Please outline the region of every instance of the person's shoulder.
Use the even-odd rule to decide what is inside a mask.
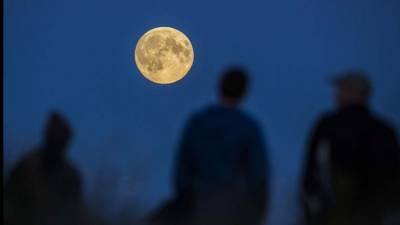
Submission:
[[[79,171],[75,165],[74,164],[74,163],[69,160],[68,159],[65,163],[64,172],[65,174],[63,175],[71,180],[76,183],[80,183],[80,176],[81,176]]]
[[[208,119],[219,112],[219,108],[217,106],[213,105],[208,105],[198,110],[194,113],[192,115],[189,120],[189,123],[197,123]]]
[[[70,160],[66,160],[65,166],[67,170],[68,170],[71,175],[75,176],[79,176],[79,171],[74,163]]]
[[[336,111],[325,111],[327,112],[323,112],[318,118],[317,117],[316,124],[322,126],[329,125],[331,123],[336,121],[339,116],[338,112]]]
[[[393,124],[387,119],[381,116],[374,113],[371,116],[371,123],[373,130],[382,134],[388,134],[395,135],[396,132],[394,127],[390,124]]]
[[[39,162],[37,151],[38,150],[34,150],[29,152],[24,155],[15,163],[10,172],[7,179],[8,180],[7,184],[8,183],[12,180],[26,179],[27,178],[32,176],[30,175],[36,171],[37,171],[38,166]]]
[[[189,118],[187,122],[187,125],[192,125],[198,123],[205,118],[207,118],[209,113],[209,108],[204,108],[194,112]]]
[[[38,150],[36,149],[33,150],[27,153],[20,158],[16,164],[15,168],[21,170],[26,170],[24,169],[31,170],[32,167],[37,165],[39,162],[39,157]]]
[[[258,132],[261,132],[261,126],[259,122],[254,115],[249,112],[239,109],[237,109],[237,111],[238,119],[242,121],[243,123],[247,124],[247,125],[249,128]]]

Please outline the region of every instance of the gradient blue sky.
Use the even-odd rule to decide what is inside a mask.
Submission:
[[[97,176],[107,170],[114,185],[112,189],[116,207],[133,201],[139,202],[150,210],[171,194],[170,182],[174,153],[185,121],[192,112],[215,100],[215,87],[221,70],[232,63],[245,65],[251,73],[253,86],[245,108],[259,120],[265,131],[273,166],[273,208],[269,220],[270,224],[293,224],[298,220],[296,202],[296,185],[302,161],[304,143],[307,133],[318,115],[332,106],[332,92],[326,80],[330,75],[351,68],[362,68],[369,72],[375,84],[376,94],[373,99],[373,107],[400,128],[400,0],[271,0],[259,1],[205,0],[201,1],[173,0],[167,1],[97,0],[4,0],[4,151],[6,165],[12,164],[20,155],[39,143],[44,122],[51,109],[57,109],[64,113],[74,127],[75,133],[70,156],[83,174],[87,195],[92,194],[91,187]],[[186,78],[175,84],[166,86],[153,84],[141,77],[133,62],[133,48],[142,33],[157,26],[170,26],[181,30],[191,39],[195,52],[195,63]]]

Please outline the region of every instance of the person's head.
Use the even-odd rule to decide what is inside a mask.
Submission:
[[[44,135],[44,147],[43,149],[46,156],[52,159],[60,159],[64,157],[69,143],[72,136],[72,131],[68,123],[63,116],[56,112],[53,112],[50,116],[47,122]]]
[[[372,88],[371,83],[367,75],[363,71],[357,70],[352,70],[339,75],[333,79],[333,84],[335,88],[336,94],[336,102],[339,107],[344,107],[350,105],[368,105],[369,98],[372,92]]]
[[[223,74],[221,79],[219,83],[219,96],[222,104],[230,106],[236,106],[240,104],[245,96],[248,88],[248,79],[247,72],[243,68],[239,67],[231,67],[226,70]]]

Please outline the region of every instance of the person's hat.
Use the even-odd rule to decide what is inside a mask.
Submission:
[[[371,82],[368,76],[365,72],[357,70],[351,70],[353,71],[348,71],[333,77],[332,82],[334,86],[339,87],[344,87],[348,89],[363,95],[365,96],[369,96],[370,95],[372,91],[372,87]]]

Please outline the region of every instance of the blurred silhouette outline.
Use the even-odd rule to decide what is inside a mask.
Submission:
[[[166,203],[152,218],[152,224],[212,225],[223,224],[227,225],[242,224],[252,225],[261,224],[267,208],[268,179],[266,151],[262,134],[257,122],[239,108],[244,98],[248,88],[248,80],[246,72],[241,67],[231,67],[224,73],[219,85],[219,103],[208,107],[200,112],[196,113],[189,121],[184,131],[177,154],[174,185],[176,195],[174,199]]]
[[[400,193],[399,179],[400,169],[400,150],[398,141],[394,131],[389,125],[371,112],[369,105],[369,98],[372,93],[372,85],[366,74],[359,70],[352,70],[339,75],[332,80],[336,93],[337,110],[326,115],[319,119],[310,137],[306,157],[305,171],[303,179],[303,199],[306,224],[365,225],[375,225],[384,224],[385,219],[389,218],[391,213],[399,213]]]
[[[6,181],[5,186],[4,200],[5,202],[4,221],[6,225],[45,225],[82,224],[83,220],[83,206],[81,188],[80,174],[71,164],[66,156],[68,145],[72,136],[72,131],[67,121],[58,112],[53,112],[48,120],[44,135],[42,146],[22,157],[22,160],[15,165]]]

